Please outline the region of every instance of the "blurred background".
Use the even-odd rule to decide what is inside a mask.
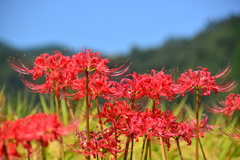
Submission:
[[[240,10],[240,0],[228,0],[195,1],[187,0],[177,1],[172,0],[166,1],[159,0],[143,1],[131,0],[113,1],[107,0],[103,1],[91,0],[87,1],[75,0],[20,0],[0,0],[0,9],[0,86],[6,85],[6,91],[9,91],[24,88],[16,72],[7,64],[6,59],[11,56],[28,59],[31,65],[35,56],[45,52],[50,53],[55,50],[63,51],[66,53],[76,53],[85,47],[101,52],[104,57],[108,57],[112,63],[120,63],[130,58],[131,66],[131,71],[135,71],[139,73],[146,73],[153,69],[161,69],[164,65],[168,70],[172,69],[179,70],[179,73],[190,68],[196,69],[197,66],[208,67],[213,74],[217,73],[219,69],[227,67],[229,63],[233,68],[231,73],[228,77],[229,79],[234,78],[239,81],[240,79]],[[240,92],[240,87],[237,87],[233,92]]]

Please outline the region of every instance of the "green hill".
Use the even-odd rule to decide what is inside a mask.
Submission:
[[[179,73],[181,73],[185,70],[192,68],[196,70],[198,66],[207,67],[212,74],[216,74],[221,68],[225,68],[229,64],[233,67],[232,71],[228,77],[231,78],[235,78],[236,80],[240,80],[240,38],[240,16],[232,16],[227,19],[216,22],[212,22],[208,24],[204,30],[191,39],[170,39],[161,46],[154,48],[149,49],[145,49],[133,48],[130,53],[125,57],[121,57],[125,60],[129,58],[132,63],[131,70],[140,73],[145,73],[149,70],[154,69],[160,70],[164,66],[168,69],[172,69],[179,70]],[[238,87],[233,91],[240,93],[240,87]]]

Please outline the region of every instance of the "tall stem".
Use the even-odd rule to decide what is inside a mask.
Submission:
[[[59,117],[59,109],[58,98],[56,92],[56,90],[54,96],[55,102],[56,112],[58,119]]]
[[[145,156],[144,160],[147,160],[147,157],[149,149],[149,144],[150,140],[148,138],[147,141],[145,152]]]
[[[161,136],[160,139],[160,144],[161,148],[162,158],[163,160],[167,160],[166,155],[165,149],[164,146],[163,138]]]
[[[130,136],[128,136],[127,142],[126,142],[124,156],[124,160],[127,160],[128,152],[129,145],[130,141]]]
[[[167,159],[166,156],[165,148],[164,147],[163,139],[164,138],[160,137],[160,142],[162,157],[162,159],[165,160]],[[154,98],[153,100],[153,105],[152,108],[154,114],[155,112],[155,108],[156,106]]]
[[[149,160],[152,160],[152,154],[151,141],[149,139]]]
[[[180,146],[179,143],[179,139],[178,138],[174,139],[176,140],[177,146],[179,153],[180,159],[183,160],[183,159]]]
[[[200,94],[198,86],[196,89],[196,138],[195,136],[196,140],[196,152],[195,157],[196,155],[196,160],[198,160],[199,154],[198,153],[198,149],[199,135],[199,108]]]
[[[98,113],[99,121],[101,131],[102,129],[103,131],[102,118],[100,115],[100,111],[99,100],[99,96],[97,96],[96,99],[96,105]]]
[[[65,99],[66,102],[71,116],[72,120],[74,120],[75,119],[72,108],[71,107],[70,103],[68,99]]]
[[[86,87],[85,85],[86,89],[86,98],[85,102],[86,108],[86,121],[87,135],[87,143],[91,142],[90,141],[89,130],[89,103],[88,90],[89,86],[87,85],[89,85],[89,81],[88,77],[89,73],[88,71],[85,71],[86,83]],[[90,156],[88,156],[87,159],[90,160]]]
[[[132,133],[132,135],[130,136],[132,136],[131,149],[130,160],[132,160],[133,155],[133,151],[134,141],[134,133]]]
[[[142,160],[145,147],[146,139],[147,136],[145,135],[143,139],[143,141],[141,153],[140,160]]]
[[[64,157],[64,148],[62,138],[61,136],[60,141],[60,153],[62,160],[66,159]],[[56,113],[59,119],[59,105],[58,98],[55,90],[55,97],[54,95],[55,99],[56,111]]]
[[[43,144],[45,142],[41,141],[41,150],[42,160],[46,160],[46,157],[45,148]]]
[[[7,152],[7,148],[5,144],[3,144],[3,149],[4,155],[4,159],[9,160],[8,153]]]
[[[27,154],[28,160],[32,159],[30,158],[31,156],[31,152],[29,148],[27,150]],[[29,140],[27,143],[29,146],[31,145]]]
[[[131,148],[130,160],[132,160],[133,155],[134,141],[134,133],[132,133],[131,136],[132,137]],[[136,98],[131,98],[131,104],[132,102],[131,109],[133,110],[134,109],[135,99]]]
[[[200,146],[204,159],[205,160],[206,160],[206,156],[201,143],[200,138],[199,141]]]

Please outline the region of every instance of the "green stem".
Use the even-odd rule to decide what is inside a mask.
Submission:
[[[147,136],[145,135],[143,139],[143,143],[142,147],[141,152],[140,160],[142,160],[145,147],[146,139]]]
[[[87,135],[87,143],[91,142],[90,141],[89,128],[89,113],[90,115],[89,106],[89,97],[88,96],[89,82],[88,76],[89,72],[87,71],[85,71],[86,83],[86,87],[85,85],[86,89],[86,98],[85,96],[86,100],[85,101],[86,105],[85,103],[86,107],[86,121]],[[87,159],[90,160],[90,156],[88,156]]]
[[[55,97],[54,95],[55,98],[56,112],[58,119],[60,117],[59,112],[59,105],[58,98],[56,93],[56,89],[54,92],[55,92]],[[60,151],[61,159],[64,160],[65,159],[64,156],[64,148],[62,138],[60,140]]]
[[[177,146],[179,153],[180,159],[183,160],[181,149],[179,143],[179,138],[174,139],[176,140]]]
[[[118,140],[117,132],[115,129],[115,135],[116,143],[118,143],[118,141],[117,138]],[[115,152],[116,156],[116,158],[115,156],[116,160],[117,160],[117,151]],[[116,147],[116,149],[117,149],[117,148]]]
[[[75,119],[72,108],[71,107],[70,103],[68,99],[65,99],[66,102],[71,116],[72,120],[74,120]]]
[[[31,156],[30,157],[31,153],[29,147],[27,150],[27,154],[28,160],[32,159],[30,158]],[[31,145],[29,140],[28,142],[27,142],[29,146]]]
[[[59,109],[58,98],[56,92],[56,90],[54,96],[55,102],[56,112],[58,119],[59,117]]]
[[[200,147],[204,158],[204,160],[207,160],[205,154],[205,153],[202,146],[200,139],[199,140]]]
[[[46,160],[46,157],[45,148],[43,144],[45,143],[42,141],[41,141],[41,150],[42,160]]]
[[[131,149],[130,160],[132,160],[133,155],[134,141],[134,133],[132,133],[131,136],[132,136]],[[131,109],[133,110],[134,109],[135,99],[133,98],[131,98],[131,104],[132,102]]]
[[[64,160],[65,159],[64,152],[63,140],[61,136],[60,139],[60,147],[61,155],[61,159]]]
[[[8,153],[7,152],[7,148],[5,144],[3,145],[4,159],[9,160]]]
[[[132,106],[131,104],[131,109],[133,110],[135,102],[135,99],[133,98],[131,98],[131,102]]]
[[[166,155],[165,149],[164,146],[163,138],[161,136],[160,139],[160,144],[161,148],[162,158],[163,160],[167,160]]]
[[[132,160],[133,154],[134,140],[134,133],[132,133],[132,137],[131,148],[130,160]]]
[[[163,139],[164,138],[160,137],[160,142],[161,150],[162,158],[163,160],[167,160],[166,155],[165,149],[164,146]],[[155,109],[156,105],[154,98],[153,100],[153,106],[152,107],[153,113],[155,113]]]
[[[149,139],[149,159],[152,160],[152,155],[151,152],[152,154],[151,142]]]
[[[196,140],[196,152],[195,157],[196,155],[196,160],[198,160],[199,157],[198,150],[199,134],[199,108],[200,94],[198,86],[196,89],[196,138],[195,136]]]
[[[124,159],[122,160],[127,160],[128,152],[129,145],[130,141],[130,137],[129,135],[125,146]]]
[[[147,139],[147,142],[145,151],[145,155],[144,160],[147,160],[147,157],[149,149],[149,141],[151,140]]]
[[[101,119],[100,112],[99,100],[99,96],[97,96],[96,99],[96,105],[98,113],[99,121],[100,125],[100,129],[103,130],[102,117]]]

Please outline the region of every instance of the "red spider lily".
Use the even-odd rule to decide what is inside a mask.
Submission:
[[[84,77],[79,79],[75,79],[73,80],[68,82],[68,83],[71,88],[75,93],[69,94],[63,94],[63,96],[72,97],[76,100],[80,100],[80,99],[85,97],[86,95],[86,89],[85,85],[86,85],[85,79],[87,78]]]
[[[107,100],[109,100],[114,97],[115,97],[116,93],[116,91],[119,92],[121,92],[116,90],[119,89],[115,87],[117,82],[111,81],[110,78],[104,75],[102,75],[98,73],[94,73],[91,77],[90,79],[89,86],[89,92],[91,96],[91,99],[95,99],[98,96],[102,97]]]
[[[77,66],[73,69],[77,70],[78,73],[81,73],[85,71],[89,72],[96,71],[101,73],[101,74],[113,76],[119,76],[123,74],[129,69],[130,65],[123,69],[123,67],[126,65],[124,64],[116,68],[110,69],[107,65],[107,63],[111,62],[107,59],[108,58],[102,59],[99,52],[91,53],[93,52],[89,49],[87,49],[83,51],[85,52],[79,52],[78,54],[74,54],[72,57],[72,61],[75,66]]]
[[[61,122],[59,122],[57,116],[54,114],[48,116],[48,115],[41,113],[37,113],[39,114],[32,115],[22,119],[20,119],[14,122],[10,121],[7,121],[0,125],[0,138],[1,136],[0,142],[1,146],[0,150],[1,152],[0,157],[3,153],[3,149],[4,145],[8,146],[9,142],[15,143],[14,144],[16,149],[16,145],[20,144],[24,146],[26,148],[32,150],[31,145],[28,143],[31,141],[39,141],[44,147],[48,146],[49,142],[53,141],[54,140],[58,140],[59,137],[66,135],[71,131],[75,130],[76,128],[76,124],[73,124],[66,127],[63,126]],[[11,146],[11,150],[15,149]]]
[[[199,133],[201,137],[204,137],[205,133],[209,132],[210,131],[215,127],[212,125],[207,124],[208,120],[208,116],[204,114],[203,113],[203,117],[200,121],[199,126]],[[191,120],[187,122],[187,124],[188,122],[190,126],[194,128],[193,129],[195,132],[196,124],[196,120]]]
[[[122,87],[123,92],[121,97],[125,98],[129,98],[140,99],[145,96],[147,95],[148,87],[150,85],[151,81],[151,75],[147,74],[142,75],[138,74],[135,72],[132,73],[134,74],[130,74],[126,76],[129,78],[126,78],[122,79],[120,83]]]
[[[53,55],[49,55],[48,53],[42,54],[35,59],[33,68],[29,68],[24,65],[21,61],[8,60],[8,62],[12,68],[16,71],[21,74],[32,75],[32,79],[35,80],[42,77],[43,82],[42,84],[38,84],[28,80],[22,76],[21,79],[26,86],[33,92],[49,93],[53,93],[57,96],[61,95],[61,91],[67,91],[69,85],[76,87],[77,85],[70,83],[75,83],[80,75],[85,71],[90,72],[94,71],[104,75],[113,76],[119,76],[125,73],[129,69],[130,65],[129,65],[124,68],[125,64],[124,64],[116,68],[111,69],[105,64],[109,63],[109,59],[102,59],[99,52],[91,53],[93,52],[89,49],[82,52],[77,53],[79,54],[75,54],[71,57],[65,56],[59,51],[55,51]],[[80,88],[76,90],[82,89],[80,84]]]
[[[151,71],[152,75],[152,78],[151,83],[149,86],[148,96],[155,101],[156,104],[159,104],[160,102],[161,97],[165,97],[166,99],[170,101],[173,100],[175,95],[178,94],[182,94],[182,89],[177,89],[175,85],[174,86],[174,82],[171,77],[171,74],[165,74],[164,69],[160,70],[162,71],[157,72],[154,70]]]
[[[183,140],[187,142],[188,145],[191,145],[191,139],[195,137],[196,135],[196,121],[194,120],[180,122],[176,122],[176,119],[178,117],[172,118],[172,122],[168,120],[168,124],[164,125],[163,126],[163,130],[158,131],[165,140],[172,138],[179,140]],[[213,125],[209,125],[207,124],[208,118],[204,113],[203,118],[200,122],[199,129],[199,133],[201,137],[204,137],[205,134],[213,129]],[[164,142],[167,144],[169,150],[171,143],[170,145],[169,141]],[[168,114],[172,114],[170,111]],[[156,126],[155,128],[158,130],[158,129]]]
[[[194,71],[191,69],[190,69],[186,72],[182,73],[176,83],[180,87],[186,88],[185,89],[186,91],[190,91],[192,94],[196,88],[199,88],[202,92],[201,96],[209,96],[211,92],[212,91],[213,91],[217,94],[219,92],[226,92],[230,91],[235,88],[237,84],[235,80],[234,82],[233,80],[226,83],[227,82],[223,81],[218,85],[217,86],[216,79],[225,78],[230,72],[231,71],[231,67],[229,65],[226,69],[222,70],[219,71],[216,75],[212,76],[211,77],[211,72],[209,72],[207,68],[197,67],[201,69],[201,70]]]
[[[134,115],[135,111],[131,110],[129,105],[124,101],[117,101],[113,104],[108,102],[103,104],[101,113],[100,114],[101,118],[106,118],[105,123],[111,122],[115,129],[116,130],[120,130],[123,132],[128,131],[130,127],[126,126],[128,120]]]
[[[49,93],[53,93],[55,90],[55,94],[58,95],[60,90],[66,87],[67,87],[67,82],[71,80],[77,78],[75,77],[77,76],[70,72],[71,69],[73,65],[71,63],[71,58],[67,56],[62,55],[60,51],[56,51],[55,50],[54,55],[49,55],[48,53],[42,54],[35,59],[34,63],[34,67],[31,69],[27,68],[24,64],[22,64],[20,60],[19,62],[13,61],[8,60],[8,62],[13,69],[18,72],[22,74],[32,75],[32,79],[35,80],[39,78],[40,77],[44,76],[43,80],[43,84],[37,84],[33,82],[29,81],[23,77],[21,77],[21,79],[26,86],[33,92]]]
[[[132,74],[127,76],[130,78],[126,78],[122,79],[121,84],[123,87],[123,97],[131,98],[140,99],[145,96],[147,96],[154,100],[156,104],[159,104],[160,102],[161,97],[165,97],[168,100],[173,100],[175,95],[180,94],[182,94],[183,90],[182,88],[177,88],[173,81],[171,77],[171,74],[165,74],[164,69],[160,70],[162,71],[157,72],[154,70],[151,71],[151,74],[148,74],[140,75],[135,72]]]
[[[111,127],[109,128],[108,128],[98,132],[89,132],[90,140],[91,141],[87,141],[87,139],[86,130],[81,131],[77,131],[76,134],[78,137],[79,142],[78,143],[71,146],[69,147],[75,147],[71,149],[73,150],[72,151],[83,154],[84,155],[87,157],[87,156],[91,155],[95,158],[99,155],[104,158],[105,158],[105,154],[109,152],[110,154],[114,156],[114,160],[116,160],[116,153],[118,153],[122,152],[120,145],[118,144],[119,142],[116,138],[115,130]]]
[[[221,113],[225,114],[229,119],[230,117],[234,112],[234,111],[239,110],[240,110],[240,94],[235,94],[231,93],[231,94],[227,96],[225,101],[219,101],[219,102],[222,107],[220,107],[215,104],[213,104],[213,108],[208,107],[208,110],[214,113]]]
[[[50,55],[47,53],[42,54],[35,59],[34,63],[34,67],[31,69],[28,68],[20,61],[17,62],[8,60],[8,62],[13,69],[19,73],[29,75],[33,75],[33,80],[35,80],[40,77],[44,75],[48,76],[54,70],[58,70],[66,68],[67,64],[71,61],[71,58],[67,56],[64,56],[58,51],[53,52],[55,53],[54,55]]]

